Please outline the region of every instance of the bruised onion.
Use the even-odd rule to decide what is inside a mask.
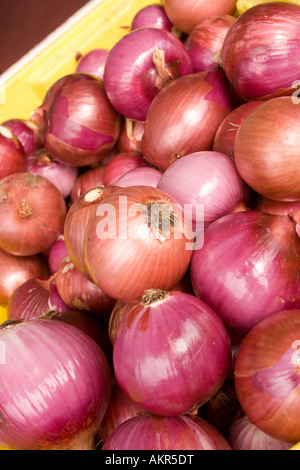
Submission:
[[[2,217],[2,224],[0,230],[0,247],[4,250],[12,254],[23,256],[28,256],[40,253],[50,247],[56,240],[59,235],[62,231],[67,210],[65,201],[59,190],[48,180],[40,175],[24,172],[14,174],[10,175],[0,180],[0,214]]]
[[[109,161],[105,167],[103,178],[103,182],[105,186],[115,185],[118,180],[129,171],[141,167],[149,167],[148,163],[139,152],[131,152],[126,152],[120,153],[115,156]]]
[[[298,415],[300,395],[299,388],[300,379],[299,372],[300,359],[299,355],[300,335],[300,309],[294,309],[286,310],[284,309],[265,318],[252,328],[245,338],[240,347],[236,361],[235,374],[235,386],[237,395],[242,408],[251,423],[255,425],[265,433],[276,439],[291,443],[297,443],[300,439],[300,427]]]
[[[41,137],[39,128],[34,122],[29,119],[13,118],[3,122],[2,125],[10,129],[15,136],[17,137],[23,148],[26,156],[30,155],[37,150],[42,147]]]
[[[151,413],[166,416],[178,415],[192,411],[205,403],[220,389],[226,378],[230,362],[231,351],[229,335],[220,317],[201,300],[192,295],[178,291],[172,292],[151,289],[144,292],[140,302],[128,311],[120,323],[113,344],[113,360],[115,375],[120,386],[130,398]]]
[[[294,90],[294,82],[300,78],[300,39],[299,34],[300,6],[292,3],[272,2],[255,5],[239,16],[228,32],[224,40],[222,51],[222,65],[229,80],[238,93],[246,100],[265,99],[280,95],[292,94]]]
[[[208,71],[200,72],[179,78],[160,91],[153,101],[147,115],[142,142],[142,150],[144,158],[151,164],[162,170],[166,170],[176,160],[190,153],[211,149],[216,131],[225,117],[231,110],[231,106],[228,92],[227,81],[221,68],[217,67]]]
[[[193,68],[191,59],[182,42],[170,32],[159,28],[147,27],[131,31],[120,39],[110,50],[106,61],[104,73],[104,84],[109,100],[117,111],[125,117],[139,121],[145,121],[148,109],[153,99],[167,84],[181,76],[193,73]]]
[[[0,179],[12,174],[25,171],[26,167],[26,155],[23,147],[21,143],[12,131],[4,126],[0,126]]]
[[[112,388],[112,373],[108,360],[99,345],[86,334],[75,326],[52,319],[31,319],[5,323],[0,326],[0,335],[5,355],[1,357],[0,398],[0,410],[3,417],[0,432],[0,442],[2,446],[20,450],[64,450],[88,450],[94,448],[94,437],[107,409]]]
[[[221,433],[209,423],[198,416],[184,415],[167,417],[151,415],[143,415],[130,418],[123,422],[113,431],[102,447],[102,451],[113,450],[217,450],[231,450],[229,443]],[[175,458],[177,463],[190,463],[191,456],[178,454],[171,457]]]
[[[298,233],[297,213],[288,215],[274,215],[253,211],[246,211],[226,215],[211,224],[205,231],[205,241],[200,250],[194,249],[190,270],[191,280],[195,294],[214,309],[228,327],[239,332],[247,332],[257,323],[269,315],[284,309],[298,308],[300,304],[300,241]]]
[[[144,291],[151,288],[172,289],[184,275],[189,265],[191,259],[194,239],[191,229],[191,222],[184,217],[182,209],[176,200],[157,188],[146,186],[133,186],[126,188],[119,188],[106,197],[98,206],[95,216],[89,219],[86,227],[83,244],[85,262],[91,278],[96,285],[113,298],[129,303],[139,301]]]
[[[95,48],[84,54],[79,53],[76,56],[77,63],[75,71],[78,73],[85,73],[93,75],[103,80],[105,62],[109,51],[103,48]]]

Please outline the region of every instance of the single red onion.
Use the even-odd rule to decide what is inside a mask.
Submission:
[[[75,72],[80,73],[85,73],[90,74],[99,78],[103,80],[105,62],[108,54],[108,49],[100,48],[95,48],[84,54],[76,54],[77,65],[76,66]]]
[[[148,163],[143,157],[140,153],[134,152],[124,152],[117,155],[109,161],[105,167],[103,179],[104,181],[104,185],[107,186],[115,185],[118,180],[129,171],[141,167],[149,167]]]
[[[191,57],[193,64],[194,72],[198,72],[210,69],[218,65],[219,65],[224,39],[227,33],[236,20],[234,16],[226,14],[221,15],[213,15],[206,18],[199,22],[192,30],[185,41],[185,45]]]
[[[2,446],[20,450],[40,450],[44,449],[61,450],[86,450],[94,448],[94,438],[108,407],[112,386],[112,373],[108,360],[99,345],[86,334],[75,326],[52,319],[33,319],[29,320],[19,320],[2,324],[0,330],[1,340],[5,354],[2,358],[0,385],[0,405],[2,420],[0,432],[0,441]]]
[[[142,142],[143,157],[151,164],[164,171],[176,160],[190,153],[211,149],[216,131],[223,120],[231,110],[226,77],[219,66],[208,71],[200,72],[179,78],[171,83],[156,96],[151,105],[147,115]]]
[[[276,451],[289,450],[292,446],[292,444],[274,438],[264,432],[254,424],[250,422],[249,418],[240,410],[235,417],[228,432],[228,440],[233,450],[245,450],[264,451],[271,450]]]
[[[147,5],[139,10],[135,15],[131,23],[131,30],[137,29],[145,27],[150,27],[154,28],[163,29],[172,32],[173,25],[166,14],[163,5],[156,3],[152,3],[154,4]]]
[[[170,32],[162,29],[148,27],[138,29],[130,32],[121,38],[111,49],[107,57],[104,73],[104,84],[109,100],[117,111],[124,116],[139,121],[145,121],[148,110],[153,99],[167,84],[181,76],[193,73],[193,68],[191,59],[182,42]]]
[[[120,132],[117,143],[117,147],[120,153],[127,153],[129,152],[142,153],[142,139],[144,131],[145,121],[136,121],[128,118],[124,118],[121,127]]]
[[[113,107],[108,99],[102,80],[87,74],[82,74],[84,79],[71,81],[64,84],[55,95],[48,112],[48,119],[42,135],[43,146],[50,152],[54,159],[63,163],[80,167],[86,166],[101,160],[102,156],[115,146],[120,130],[121,116]]]
[[[7,317],[14,320],[24,319],[29,320],[27,319],[37,318],[50,310],[49,303],[49,278],[34,278],[25,282],[15,289],[8,303],[7,310]]]
[[[29,172],[38,174],[44,177],[54,184],[65,198],[69,196],[72,190],[78,176],[78,168],[72,165],[67,165],[54,160],[50,153],[44,148],[42,148],[37,150],[27,157],[26,171]]]
[[[146,167],[139,167],[129,171],[116,181],[116,185],[119,187],[140,186],[146,186],[157,187],[162,176],[162,172],[154,168],[145,166]]]
[[[60,235],[50,248],[49,250],[48,259],[48,263],[51,274],[55,274],[59,268],[60,265],[62,261],[68,254],[67,248],[64,239],[64,235]]]
[[[210,223],[226,214],[241,210],[246,210],[249,199],[249,191],[248,187],[239,174],[234,163],[229,156],[219,152],[211,151],[202,151],[187,155],[180,159],[173,162],[164,172],[158,184],[158,188],[173,196],[184,208],[186,212],[189,211],[189,215],[193,221],[196,237],[203,236],[203,232],[204,224]]]
[[[211,224],[205,231],[205,242],[200,250],[195,247],[191,263],[190,275],[195,294],[214,309],[228,327],[236,331],[246,333],[257,323],[267,316],[280,310],[300,307],[300,267],[299,263],[300,251],[299,227],[296,221],[297,213],[279,216],[252,211],[227,214]]]
[[[105,165],[100,165],[89,169],[85,171],[79,176],[74,184],[70,195],[71,203],[75,202],[75,200],[82,196],[86,192],[97,187],[104,186],[104,177]]]
[[[12,132],[18,139],[22,145],[26,156],[30,155],[37,150],[42,147],[42,143],[41,139],[40,130],[38,126],[34,122],[29,119],[12,118],[2,123],[2,126],[8,127]]]
[[[240,95],[246,100],[265,99],[280,95],[290,94],[294,92],[294,82],[300,78],[300,38],[299,34],[300,6],[295,4],[279,2],[270,2],[272,3],[259,4],[252,7],[239,16],[228,32],[224,40],[222,51],[222,65],[229,80]]]
[[[241,345],[237,357],[235,371],[235,385],[237,396],[243,410],[251,423],[272,437],[286,442],[296,444],[300,439],[300,425],[298,417],[300,398],[300,377],[299,372],[300,358],[299,354],[300,336],[300,309],[282,310],[268,316],[255,325],[247,335]]]
[[[102,451],[113,450],[175,450],[179,451],[186,450],[231,450],[229,443],[222,434],[209,423],[198,416],[186,415],[165,417],[146,414],[128,419],[122,423],[113,431],[102,447]],[[176,463],[190,463],[189,456],[183,455],[172,456],[176,459]]]
[[[220,389],[226,378],[230,363],[231,350],[229,335],[220,317],[207,305],[201,300],[192,295],[178,291],[170,292],[152,289],[145,291],[139,304],[133,306],[120,323],[113,344],[113,360],[115,376],[120,386],[128,396],[146,410],[156,415],[171,416],[187,413],[203,405]]]
[[[181,280],[188,268],[191,259],[194,242],[190,221],[183,217],[182,208],[176,200],[157,188],[146,186],[133,186],[125,188],[119,188],[103,199],[98,206],[95,216],[88,219],[83,242],[85,262],[92,280],[101,289],[115,299],[130,303],[139,301],[145,289],[155,288],[170,290]]]
[[[1,124],[0,129],[0,179],[12,174],[25,171],[26,167],[26,157],[24,149],[21,143],[11,130]]]
[[[213,145],[213,150],[219,152],[223,153],[229,156],[234,159],[234,146],[236,135],[243,121],[248,114],[263,102],[258,100],[256,101],[251,101],[240,105],[231,111],[224,119],[219,126],[214,138]]]
[[[0,214],[3,220],[0,230],[0,245],[2,249],[12,254],[23,256],[28,256],[40,253],[50,247],[56,240],[62,230],[67,211],[65,200],[59,190],[48,180],[42,176],[36,174],[25,172],[15,173],[0,180]]]

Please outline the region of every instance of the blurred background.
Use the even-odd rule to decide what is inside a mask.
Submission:
[[[88,2],[88,0],[0,0],[0,74],[6,70],[49,34],[53,31],[78,10]]]

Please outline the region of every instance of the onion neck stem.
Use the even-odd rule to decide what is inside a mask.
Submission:
[[[144,293],[141,300],[141,304],[146,307],[152,305],[157,302],[159,302],[166,299],[169,293],[168,291],[157,289],[150,289],[145,291],[144,292]]]
[[[165,87],[172,79],[172,77],[169,71],[166,67],[165,62],[165,52],[157,47],[154,48],[153,57],[153,61],[157,71],[158,75],[156,82],[157,89],[161,89]]]

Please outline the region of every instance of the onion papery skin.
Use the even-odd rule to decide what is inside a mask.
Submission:
[[[124,36],[111,48],[106,61],[103,80],[108,97],[115,109],[124,117],[139,121],[145,121],[150,104],[154,98],[167,84],[181,76],[193,73],[192,61],[183,43],[170,32],[162,29],[148,27],[134,30]],[[156,67],[153,56],[156,50],[163,51],[164,59],[159,58],[159,68]]]
[[[36,255],[28,256],[16,256],[8,253],[0,249],[0,263],[1,267],[0,278],[0,303],[4,305],[8,303],[14,291],[25,282],[33,278],[46,276],[48,274],[46,265],[40,257]]]
[[[256,425],[264,432],[277,439],[292,443],[298,443],[300,436],[300,428],[298,414],[300,397],[299,392],[299,354],[300,312],[299,308],[277,312],[264,319],[252,328],[241,345],[237,358],[235,370],[235,384],[236,392],[242,408],[251,423]]]
[[[97,436],[102,446],[112,432],[123,422],[135,416],[138,416],[147,412],[135,402],[124,392],[116,381],[114,381],[112,392],[109,405],[106,413],[103,419],[100,427],[98,431]]]
[[[120,153],[124,153],[133,152],[142,154],[142,139],[144,131],[145,121],[137,121],[125,118],[122,122],[121,128],[117,143],[117,147]]]
[[[270,199],[285,201],[300,200],[299,155],[300,138],[299,129],[300,108],[294,104],[290,97],[277,97],[263,103],[251,112],[244,120],[239,129],[235,139],[234,152],[235,163],[240,174],[247,184],[259,194]]]
[[[299,35],[300,5],[278,2],[269,3],[256,5],[239,16],[228,32],[224,40],[222,51],[222,65],[229,80],[240,95],[246,100],[267,99],[275,96],[291,94],[295,91],[293,84],[300,76],[300,39]]]
[[[15,136],[17,137],[23,148],[26,156],[30,155],[37,150],[42,147],[40,131],[37,125],[29,119],[13,118],[3,122],[1,125],[6,127],[10,129]]]
[[[121,177],[121,178],[117,180],[116,185],[123,188],[131,186],[146,186],[157,187],[159,183],[162,176],[162,172],[154,168],[150,167],[140,167],[129,171]]]
[[[88,191],[74,201],[67,213],[64,225],[64,238],[68,255],[76,268],[80,273],[88,279],[90,279],[90,274],[85,262],[83,246],[84,233],[89,219],[95,215],[99,203],[106,197],[117,189],[116,185],[107,187],[103,186],[99,186]]]
[[[98,206],[96,216],[88,221],[83,241],[85,262],[90,274],[91,280],[110,296],[118,300],[131,303],[138,302],[146,289],[155,288],[169,290],[173,288],[186,273],[191,259],[194,240],[190,222],[184,216],[182,209],[176,200],[157,188],[146,186],[132,186],[127,188],[119,188],[103,200]]]
[[[248,187],[239,174],[234,163],[229,156],[219,152],[211,151],[203,151],[189,154],[184,157],[172,163],[164,172],[158,184],[158,188],[173,196],[183,207],[190,207],[192,220],[195,225],[195,231],[197,236],[203,235],[203,226],[216,220],[224,215],[240,209],[246,210],[249,199],[249,191]],[[203,211],[199,209],[203,206]]]
[[[4,126],[0,126],[0,179],[12,174],[25,171],[26,167],[26,155],[23,147],[21,143],[11,130]]]
[[[64,235],[59,235],[58,239],[56,240],[49,250],[48,259],[48,263],[51,274],[55,274],[59,268],[61,264],[61,263],[66,256],[68,256],[68,253],[64,239]]]
[[[141,154],[136,152],[125,152],[118,154],[109,161],[105,167],[103,178],[103,182],[105,186],[111,186],[115,185],[118,180],[129,171],[136,168],[145,167],[149,167],[149,163],[145,160]]]
[[[50,152],[55,160],[71,165],[81,167],[90,165],[101,160],[102,156],[115,146],[119,134],[121,123],[121,117],[111,104],[107,96],[102,80],[87,74],[81,74],[89,78],[85,80],[75,80],[65,84],[55,96],[48,113],[48,119],[42,135],[43,146]]]
[[[287,215],[295,212],[300,210],[300,200],[294,201],[279,201],[259,196],[256,202],[255,206],[255,210],[262,212],[271,214],[276,215]]]
[[[232,110],[228,94],[227,81],[221,68],[217,67],[208,71],[195,73],[175,80],[166,87],[156,96],[151,105],[147,115],[142,142],[142,150],[144,158],[151,164],[164,171],[176,160],[190,153],[206,150],[211,150],[215,134],[219,126],[225,117]]]
[[[94,188],[104,185],[104,172],[105,168],[103,164],[98,166],[87,170],[79,176],[73,186],[70,196],[71,203],[74,203],[77,198],[81,197],[85,193]]]
[[[264,450],[262,451],[271,450],[276,451],[289,450],[292,446],[292,444],[274,438],[265,433],[254,424],[250,422],[248,417],[240,410],[235,418],[228,432],[228,440],[233,450]]]
[[[224,39],[229,29],[236,20],[236,19],[233,15],[214,15],[200,21],[193,29],[188,36],[185,42],[185,45],[192,59],[194,70],[195,73],[210,69],[218,65],[220,61],[219,55],[222,49]]]
[[[50,310],[49,303],[49,279],[41,279],[35,278],[27,281],[21,285],[15,290],[10,298],[7,308],[7,317],[14,320],[24,319],[28,320],[33,318],[37,318]]]
[[[40,175],[24,172],[14,174],[10,175],[0,180],[0,212],[3,222],[0,229],[0,247],[9,253],[20,256],[28,256],[40,253],[48,248],[50,248],[62,231],[67,211],[65,200],[59,190],[48,180]]]
[[[209,0],[185,0],[185,2],[178,0],[164,0],[164,8],[169,19],[177,28],[187,34],[190,34],[192,30],[197,24],[213,15],[220,15],[227,14],[232,15],[235,11],[235,5],[236,1],[232,0],[214,0],[213,2]]]
[[[109,317],[108,326],[108,332],[111,344],[113,345],[116,336],[120,325],[127,313],[131,310],[133,306],[137,304],[138,302],[132,304],[120,301],[117,301],[114,306]]]
[[[77,63],[75,73],[85,73],[90,74],[99,78],[103,80],[105,62],[109,51],[103,48],[96,48],[89,51],[83,55],[78,53],[77,59]]]
[[[131,418],[120,424],[112,433],[103,445],[102,450],[232,450],[224,436],[209,423],[197,416],[185,415],[168,417],[149,415],[143,415]]]
[[[20,321],[5,327],[3,323],[0,335],[6,351],[6,361],[0,378],[1,415],[3,419],[0,431],[0,441],[3,446],[20,450],[76,450],[91,449],[95,434],[107,409],[112,389],[112,375],[110,366],[104,352],[94,340],[74,326],[51,319],[33,319]]]
[[[215,135],[213,143],[213,150],[219,152],[223,153],[229,156],[234,159],[234,146],[236,135],[239,129],[241,124],[247,115],[254,109],[260,105],[263,101],[258,100],[244,103],[240,105],[236,108],[231,111],[224,119],[220,125]]]
[[[131,23],[131,30],[137,29],[145,27],[150,27],[155,28],[162,29],[172,32],[173,25],[166,14],[164,7],[162,5],[153,3],[142,8],[136,13]]]
[[[252,211],[227,214],[211,224],[205,231],[205,241],[202,249],[194,249],[190,270],[191,280],[195,294],[210,306],[223,320],[226,325],[234,331],[244,333],[248,332],[254,325],[269,315],[284,309],[298,308],[300,304],[300,293],[299,289],[300,271],[299,267],[300,245],[296,222],[289,216],[278,216]]]
[[[113,360],[115,376],[120,386],[129,397],[150,413],[163,416],[172,416],[190,412],[206,403],[222,387],[227,375],[231,357],[230,339],[224,324],[211,308],[195,296],[178,291],[169,293],[155,290],[145,291],[140,303],[132,307],[120,323],[113,344]]]
[[[37,150],[27,157],[26,161],[27,163],[26,168],[26,172],[38,174],[44,177],[54,184],[65,198],[69,196],[78,177],[78,168],[71,165],[66,165],[60,162],[55,161],[46,149],[42,148]]]

